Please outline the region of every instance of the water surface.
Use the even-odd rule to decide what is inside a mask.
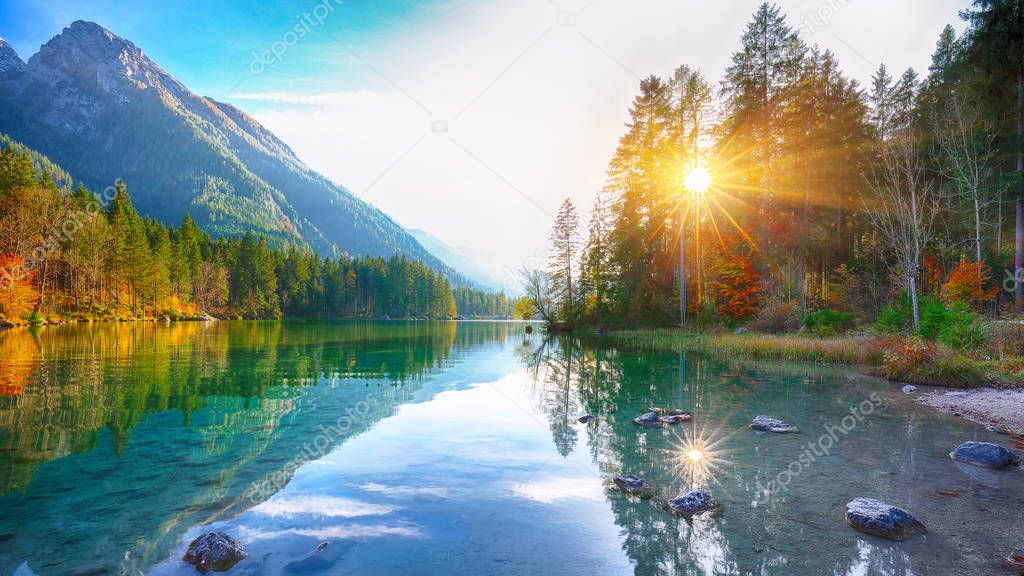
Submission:
[[[729,363],[702,356],[642,353],[568,339],[546,340],[514,323],[292,323],[222,322],[208,324],[72,326],[0,333],[0,573],[71,574],[194,574],[179,558],[189,540],[205,529],[225,530],[243,541],[251,554],[232,574],[536,574],[540,573],[849,575],[1000,574],[996,556],[1022,544],[1024,473],[976,470],[953,463],[945,454],[966,438],[1006,443],[980,426],[915,406],[890,384],[846,372],[787,365]],[[929,534],[896,544],[854,532],[843,521],[844,504],[855,496],[876,497],[909,509],[929,526]],[[619,472],[645,476],[665,499],[694,484],[707,485],[723,505],[720,515],[687,522],[673,518],[654,501],[631,500],[609,487],[608,479]],[[630,422],[649,405],[684,408],[696,415],[692,423],[647,431]],[[782,417],[802,427],[801,435],[775,436],[751,432],[746,424],[758,413]],[[695,447],[705,456],[696,467],[683,457]],[[575,421],[584,412],[600,416],[594,424]]]

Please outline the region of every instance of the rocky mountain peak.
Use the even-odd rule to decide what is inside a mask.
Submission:
[[[120,88],[126,88],[126,80],[132,88],[141,89],[155,87],[179,94],[185,88],[153,61],[137,46],[95,23],[83,21],[75,21],[40,48],[39,52],[28,60],[28,70],[37,72],[33,75],[53,80],[75,77],[81,79],[91,79],[103,92],[115,92]]]
[[[15,72],[20,72],[24,70],[26,66],[17,53],[3,38],[0,38],[0,74],[5,74]]]

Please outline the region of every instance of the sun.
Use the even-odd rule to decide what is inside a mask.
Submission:
[[[684,184],[686,188],[691,194],[698,195],[702,195],[710,189],[713,183],[713,178],[711,173],[705,165],[697,165],[688,169],[684,176]]]

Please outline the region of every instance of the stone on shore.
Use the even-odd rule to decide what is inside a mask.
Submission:
[[[1000,469],[1021,463],[1021,456],[1001,446],[992,443],[968,441],[964,443],[949,454],[952,459],[977,466],[994,469]]]
[[[223,532],[207,532],[194,539],[189,546],[182,560],[195,566],[196,570],[204,574],[210,571],[227,571],[247,556],[243,546],[231,536]]]
[[[642,498],[651,498],[654,494],[654,488],[644,480],[634,475],[627,475],[625,476],[618,476],[614,477],[613,482],[618,488],[630,495],[634,496],[638,496]]]
[[[708,512],[714,511],[718,506],[717,502],[708,491],[703,488],[696,488],[665,502],[667,507],[673,514],[689,519],[695,516]]]
[[[874,499],[859,497],[847,504],[846,519],[851,526],[864,533],[894,540],[903,540],[915,534],[922,534],[927,532],[926,527],[905,510]]]
[[[754,430],[774,433],[800,433],[799,428],[784,421],[762,415],[758,415],[749,426]]]

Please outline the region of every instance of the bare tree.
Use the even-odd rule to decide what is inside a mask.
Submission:
[[[979,114],[977,108],[959,94],[953,94],[948,101],[946,113],[936,121],[942,155],[941,174],[952,183],[955,195],[973,208],[976,256],[976,262],[982,261],[982,239],[983,215],[990,206],[999,201],[996,195],[986,193],[984,188],[991,175],[991,161],[994,155],[993,143],[996,135],[995,125]]]
[[[556,320],[554,303],[550,295],[551,290],[547,274],[540,270],[529,268],[524,268],[519,272],[526,296],[532,305],[535,313],[548,325],[554,324]]]
[[[906,285],[912,304],[914,329],[920,331],[920,320],[917,285],[918,266],[926,246],[931,238],[933,224],[940,207],[939,199],[925,173],[925,165],[920,152],[920,135],[911,127],[905,127],[893,133],[891,137],[880,143],[878,155],[868,174],[868,182],[874,197],[868,198],[862,197],[865,209],[875,227],[895,254],[897,269]]]

